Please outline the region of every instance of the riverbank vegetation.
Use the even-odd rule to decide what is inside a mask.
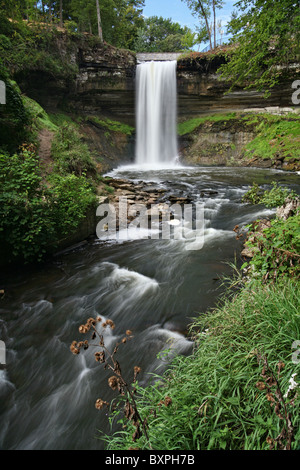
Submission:
[[[62,114],[59,118],[60,125],[58,126],[54,116],[50,117],[37,102],[22,95],[16,84],[10,81],[8,87],[12,98],[1,117],[3,125],[1,129],[0,172],[1,189],[0,194],[0,238],[4,257],[7,262],[19,261],[24,262],[33,262],[43,260],[46,254],[53,253],[60,240],[76,230],[80,222],[84,218],[89,207],[96,204],[96,179],[95,164],[87,146],[83,141],[75,122],[71,123],[68,117],[62,124]],[[39,134],[46,129],[51,137],[48,144],[48,157],[39,154],[40,148]]]
[[[143,423],[147,425],[147,433],[134,434],[136,427],[125,412],[125,417],[116,412],[112,414],[112,424],[119,420],[123,429],[110,436],[101,436],[105,441],[108,450],[148,449],[167,450],[296,450],[300,447],[299,390],[300,299],[298,294],[300,274],[299,269],[300,236],[299,227],[299,204],[295,206],[285,221],[277,215],[268,228],[250,241],[251,247],[255,247],[248,269],[237,270],[218,306],[210,312],[197,315],[190,328],[190,334],[194,340],[194,353],[187,357],[177,356],[163,376],[153,376],[145,388],[135,383],[136,396],[135,403]],[[286,194],[282,188],[273,186],[268,192],[259,191],[269,207],[277,205]],[[250,197],[256,188],[250,188],[248,193]],[[297,201],[297,196],[292,194],[293,201]],[[261,204],[261,199],[254,202]]]
[[[298,170],[300,159],[299,147],[300,137],[300,116],[291,108],[285,114],[274,108],[272,113],[265,112],[262,108],[261,112],[242,112],[220,113],[208,115],[203,115],[187,120],[183,120],[178,123],[178,134],[182,140],[187,142],[185,146],[184,153],[188,163],[201,164],[204,157],[206,165],[217,156],[223,157],[223,164],[235,165],[237,166],[251,164],[258,167],[268,161],[269,167],[280,168],[291,170]],[[237,141],[239,134],[241,139]]]

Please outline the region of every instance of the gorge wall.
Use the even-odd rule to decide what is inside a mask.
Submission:
[[[70,38],[62,34],[58,43],[61,54],[66,63],[72,63],[76,69],[72,78],[58,78],[39,70],[33,70],[25,76],[20,76],[19,82],[21,90],[40,103],[48,112],[64,112],[85,117],[92,116],[103,117],[135,127],[135,80],[137,56],[129,51],[117,49],[107,44],[92,43],[88,35],[86,40]],[[286,81],[273,90],[269,98],[265,99],[262,92],[236,89],[228,94],[229,85],[218,78],[217,69],[225,60],[223,55],[195,57],[195,56],[179,58],[177,67],[178,109],[179,122],[196,116],[216,113],[241,112],[245,109],[280,106],[285,107],[292,106],[292,79]],[[92,150],[102,154],[104,162],[103,169],[115,166],[121,162],[131,161],[134,157],[134,147],[135,139],[134,132],[130,136],[120,133],[107,133],[107,129],[87,120],[82,127],[85,137]],[[220,159],[217,154],[212,161],[209,151],[206,159],[197,162],[197,143],[194,138],[192,147],[186,135],[179,143],[182,157],[195,164],[217,164],[236,156],[240,147],[254,138],[252,130],[243,129],[237,132],[235,127],[231,129],[226,128],[222,130],[218,127],[209,130],[208,144],[219,143],[227,148]]]

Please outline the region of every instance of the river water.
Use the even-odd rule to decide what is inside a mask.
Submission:
[[[186,334],[188,326],[196,315],[213,307],[222,291],[220,277],[232,274],[228,263],[236,261],[238,267],[243,261],[240,256],[241,242],[236,240],[233,229],[237,224],[241,227],[260,216],[270,216],[275,212],[260,206],[253,206],[241,203],[242,196],[254,181],[262,185],[268,185],[275,180],[300,192],[299,175],[280,171],[245,168],[178,168],[147,171],[125,168],[111,172],[114,177],[153,182],[156,186],[204,203],[205,217],[204,244],[202,249],[189,251],[184,240],[154,240],[102,241],[95,239],[79,249],[69,252],[38,268],[18,269],[1,275],[1,288],[5,289],[5,296],[0,302],[0,338],[5,342],[7,369],[0,372],[0,449],[103,449],[104,445],[100,438],[101,432],[109,432],[108,416],[105,411],[97,411],[94,405],[97,398],[110,401],[112,395],[107,383],[109,375],[94,359],[94,351],[90,349],[75,357],[70,351],[71,341],[82,339],[77,328],[89,318],[99,314],[104,319],[112,319],[116,326],[114,330],[108,329],[103,330],[105,344],[111,349],[129,328],[134,337],[118,351],[118,358],[124,375],[130,379],[134,365],[141,366],[140,384],[146,384],[156,374],[164,370],[174,354],[190,354],[193,344]]]

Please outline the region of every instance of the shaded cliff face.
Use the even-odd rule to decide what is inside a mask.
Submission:
[[[86,42],[73,39],[70,44],[70,39],[62,36],[60,42],[61,53],[66,63],[72,63],[76,68],[73,77],[65,77],[45,72],[41,70],[32,70],[24,76],[18,77],[21,89],[48,110],[60,109],[82,114],[105,113],[116,116],[124,116],[126,120],[132,120],[134,116],[134,81],[136,62],[135,56],[128,51],[118,49],[105,44],[97,44],[93,45],[87,40]]]
[[[226,61],[224,55],[216,55],[212,57],[187,57],[178,60],[177,74],[178,80],[178,111],[179,117],[192,116],[206,113],[238,111],[248,108],[258,108],[270,106],[275,106],[286,107],[293,106],[292,99],[293,92],[292,83],[296,75],[296,71],[292,69],[290,78],[286,79],[272,90],[271,96],[267,99],[264,98],[264,93],[253,90],[244,90],[241,88],[235,88],[233,92],[228,93],[230,85],[220,78],[217,72],[218,68]]]
[[[85,114],[102,114],[128,124],[134,125],[135,119],[135,78],[136,60],[134,55],[128,51],[115,49],[108,45],[104,45],[88,49],[80,49],[78,52],[78,60],[79,72],[76,78],[75,90],[73,90],[72,96],[68,96],[68,105],[70,108]]]
[[[136,56],[129,51],[117,49],[107,44],[101,44],[92,37],[78,38],[62,34],[53,47],[57,47],[65,63],[74,66],[74,76],[58,76],[42,70],[33,70],[25,75],[20,75],[17,79],[23,92],[37,101],[48,111],[56,113],[61,110],[84,118],[91,115],[111,119],[135,127]],[[225,60],[224,55],[198,57],[192,56],[179,58],[177,63],[178,117],[179,121],[207,114],[241,111],[248,108],[259,108],[269,106],[292,106],[292,77],[273,90],[271,96],[266,100],[261,92],[236,89],[228,94],[229,85],[219,78],[216,72]],[[253,135],[249,129],[227,129],[225,124],[213,131],[205,129],[201,131],[202,141],[192,135],[180,139],[181,154],[192,163],[200,160],[206,164],[222,164],[236,158],[243,146],[252,139]],[[96,128],[87,122],[83,129],[92,150],[96,151],[103,159],[103,167],[110,168],[134,159],[135,135],[127,136],[108,133],[106,129]]]
[[[135,54],[126,50],[117,49],[110,45],[97,42],[95,38],[89,36],[78,38],[61,33],[53,47],[59,50],[62,61],[74,67],[74,76],[63,77],[53,73],[33,69],[25,75],[16,78],[22,90],[48,110],[60,109],[74,113],[90,115],[105,115],[109,118],[121,121],[130,125],[135,126],[135,82],[137,58]],[[293,90],[291,86],[293,79],[287,80],[272,91],[271,97],[265,100],[262,92],[235,89],[233,93],[227,93],[230,86],[218,77],[217,70],[226,60],[224,55],[219,54],[214,56],[192,56],[179,58],[177,64],[178,117],[190,117],[204,113],[240,110],[248,107],[283,106],[292,106],[292,96]]]
[[[74,70],[73,74],[60,74],[39,69],[26,70],[15,77],[22,91],[41,105],[47,112],[54,113],[63,112],[77,118],[82,119],[82,133],[92,152],[96,152],[102,162],[100,172],[111,168],[124,161],[131,161],[134,155],[133,148],[134,136],[129,136],[120,132],[111,132],[105,128],[91,124],[86,118],[92,116],[110,119],[135,127],[135,78],[136,60],[135,55],[128,51],[117,49],[109,45],[100,43],[94,38],[87,35],[86,39],[74,37],[65,34],[61,34],[52,46],[58,49],[62,59],[66,64],[66,69],[72,66]]]

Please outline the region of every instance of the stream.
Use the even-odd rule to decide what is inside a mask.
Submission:
[[[100,316],[104,319],[111,319],[116,325],[114,329],[106,328],[103,332],[105,345],[112,349],[117,341],[121,340],[128,329],[132,331],[133,338],[120,347],[117,357],[125,377],[132,377],[134,365],[142,368],[138,383],[145,385],[153,376],[164,371],[175,354],[190,354],[194,345],[187,335],[189,325],[199,313],[208,313],[222,293],[221,276],[231,276],[234,261],[239,267],[244,261],[240,257],[241,241],[236,240],[233,228],[237,225],[242,227],[259,217],[272,216],[274,211],[261,206],[253,206],[241,203],[242,196],[254,182],[267,187],[273,180],[300,193],[300,182],[297,174],[280,171],[250,168],[181,168],[143,171],[133,167],[122,167],[109,173],[115,178],[125,178],[136,181],[149,181],[160,187],[178,194],[188,195],[194,202],[201,200],[204,204],[204,244],[203,249],[188,251],[183,240],[142,240],[102,241],[96,238],[81,247],[56,257],[43,266],[20,269],[1,274],[0,288],[5,290],[5,296],[0,301],[0,337],[6,344],[6,370],[0,370],[0,449],[59,450],[104,449],[101,432],[109,433],[109,420],[105,410],[97,411],[94,404],[97,398],[109,401],[118,395],[106,385],[110,373],[94,360],[94,350],[90,348],[76,356],[70,352],[71,341],[83,339],[77,328],[90,317]]]

